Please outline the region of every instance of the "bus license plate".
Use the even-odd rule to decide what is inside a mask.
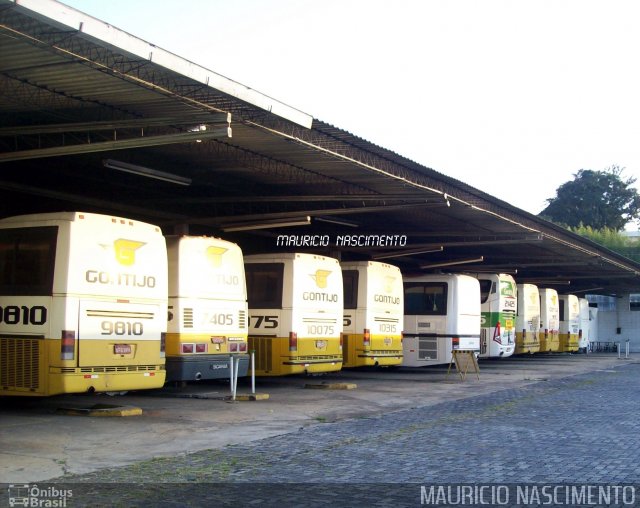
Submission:
[[[114,347],[114,354],[120,354],[122,355],[127,354],[131,354],[131,345],[127,344],[115,344]]]

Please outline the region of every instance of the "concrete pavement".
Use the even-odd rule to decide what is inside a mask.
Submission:
[[[591,372],[596,373],[637,361],[633,358],[621,361],[614,355],[592,354],[588,355],[546,355],[481,362],[480,381],[470,374],[464,382],[454,372],[447,376],[446,368],[346,370],[336,374],[312,378],[301,376],[277,378],[257,378],[257,391],[270,393],[269,400],[233,403],[223,400],[228,394],[227,383],[213,382],[189,385],[186,389],[131,393],[124,396],[92,395],[61,396],[44,399],[4,399],[0,411],[0,482],[6,483],[43,481],[69,474],[82,474],[131,464],[148,459],[190,454],[200,450],[209,450],[295,432],[302,428],[333,422],[385,414],[405,409],[418,408],[524,387],[536,383],[553,384],[554,380]],[[99,418],[56,414],[56,408],[68,406],[91,405],[98,403],[132,405],[143,409],[143,416]],[[303,385],[310,382],[357,383],[356,390],[308,390]],[[239,392],[249,392],[248,380],[239,380]]]

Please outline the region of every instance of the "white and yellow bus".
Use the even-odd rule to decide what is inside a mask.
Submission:
[[[256,376],[274,376],[305,373],[323,373],[341,370],[343,359],[341,337],[343,329],[343,288],[342,273],[338,260],[320,255],[301,253],[286,253],[282,254],[262,254],[245,256],[245,267],[249,312],[249,349],[255,350]]]
[[[343,367],[380,366],[393,366],[402,364],[402,335],[404,302],[402,275],[398,267],[375,261],[341,262],[344,291],[343,354]]]
[[[591,335],[591,314],[588,300],[585,298],[579,298],[580,330],[579,329],[578,352],[586,353],[590,351]]]
[[[479,282],[476,278],[459,274],[434,274],[404,278],[404,295],[405,299],[403,353],[403,365],[412,367],[450,363],[453,350],[480,351],[480,323],[481,319]]]
[[[163,339],[167,324],[167,260],[165,240],[158,227],[129,219],[88,213],[64,212],[20,216],[0,220],[0,394],[44,396],[67,393],[123,391],[161,387],[165,381],[165,360]]]
[[[181,381],[230,378],[230,363],[235,357],[238,367],[238,376],[247,376],[249,360],[247,339],[248,335],[248,313],[243,258],[239,245],[218,238],[199,236],[166,236],[169,268],[169,315],[166,342],[166,368],[168,381]]]
[[[540,300],[538,288],[535,284],[517,284],[517,291],[516,337],[515,354],[532,354],[540,351],[539,331],[540,329]]]
[[[580,317],[580,308],[578,296],[571,294],[559,296],[559,352],[577,352],[579,347]]]
[[[550,288],[539,288],[540,302],[540,328],[539,332],[540,352],[555,352],[559,351],[559,303],[557,291]]]
[[[589,306],[589,337],[588,352],[593,351],[593,344],[597,342],[599,338],[598,313],[598,308]]]
[[[516,283],[512,276],[508,274],[478,274],[474,276],[480,281],[481,315],[480,358],[503,358],[513,355],[515,348],[515,322],[517,306]]]

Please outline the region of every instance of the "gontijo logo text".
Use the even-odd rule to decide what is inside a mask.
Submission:
[[[396,296],[390,295],[393,291],[395,279],[397,278],[389,276],[384,276],[384,291],[387,295],[378,294],[374,294],[373,298],[375,302],[382,303],[386,303],[396,305],[400,304],[400,298]]]
[[[88,269],[85,273],[85,278],[86,282],[93,284],[114,285],[132,287],[147,287],[152,288],[156,286],[156,278],[153,276],[122,272],[115,272]],[[118,264],[129,267],[134,265],[136,261],[136,251],[147,244],[138,241],[125,239],[118,239],[113,242],[113,254]],[[101,245],[104,249],[110,249],[109,245]]]
[[[303,294],[303,300],[312,301],[338,302],[339,298],[337,294],[317,291],[305,291]],[[314,281],[317,287],[324,290],[328,284],[327,280],[332,271],[319,269],[314,274],[310,274],[310,276]]]

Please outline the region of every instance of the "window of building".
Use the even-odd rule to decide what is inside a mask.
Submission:
[[[616,311],[617,307],[617,300],[615,297],[602,295],[586,295],[586,299],[588,300],[591,307],[597,307],[599,312]]]

